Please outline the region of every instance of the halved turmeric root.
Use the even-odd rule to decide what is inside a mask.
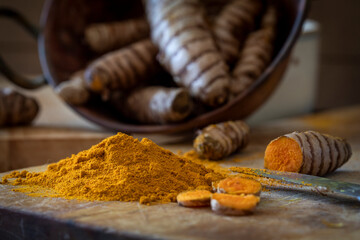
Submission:
[[[270,142],[265,151],[265,168],[273,170],[286,171],[321,176],[334,171],[348,161],[352,154],[350,145],[343,139],[320,133],[313,131],[308,131],[304,132],[294,132],[280,137]]]
[[[260,201],[260,197],[253,195],[235,195],[219,193],[216,193],[211,195],[211,209],[215,212],[219,214],[236,216],[247,215],[253,213],[256,207]]]
[[[188,191],[181,193],[177,196],[177,201],[180,206],[189,207],[203,207],[210,206],[210,204],[211,192],[206,190],[195,190],[191,191]]]
[[[238,195],[241,194],[246,194],[244,195],[252,194],[258,196],[260,195],[262,187],[260,182],[251,179],[239,177],[229,177],[220,181],[217,185],[217,191],[220,193],[225,193]]]

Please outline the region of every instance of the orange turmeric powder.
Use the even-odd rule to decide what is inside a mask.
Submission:
[[[46,171],[38,173],[22,172],[14,172],[4,177],[2,183],[8,183],[14,185],[22,185],[28,188],[28,192],[39,186],[51,189],[56,192],[55,197],[63,197],[69,199],[98,200],[107,201],[138,201],[144,204],[155,202],[160,203],[175,202],[177,195],[181,192],[198,188],[211,190],[211,182],[220,180],[223,176],[201,165],[176,155],[145,138],[141,141],[122,133],[118,133],[117,135],[110,137],[82,152],[49,165]],[[12,182],[10,178],[17,178]]]

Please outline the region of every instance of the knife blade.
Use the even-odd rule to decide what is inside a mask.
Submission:
[[[306,190],[310,190],[318,193],[324,196],[334,197],[339,198],[343,198],[360,202],[360,185],[352,183],[340,181],[333,180],[326,178],[303,174],[288,172],[284,172],[271,170],[250,168],[234,167],[229,169],[233,171],[233,172],[273,179],[281,181],[288,183],[294,184],[295,188],[300,189],[296,186],[304,186],[306,187],[301,189]]]

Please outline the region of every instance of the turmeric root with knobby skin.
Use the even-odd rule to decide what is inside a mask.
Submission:
[[[257,0],[234,0],[227,4],[222,10],[215,20],[214,24],[213,29],[215,40],[225,61],[230,64],[234,62],[237,58],[239,54],[240,49],[247,34],[255,28],[255,23],[256,17],[260,14],[262,7],[261,1]]]
[[[240,54],[238,62],[236,64],[232,73],[233,77],[231,84],[231,93],[232,97],[236,96],[248,88],[264,71],[267,66],[270,62],[272,57],[273,51],[273,45],[275,34],[276,17],[277,17],[276,11],[274,7],[269,6],[266,12],[263,17],[262,22],[262,27],[258,30],[249,34],[245,41],[243,49]]]
[[[211,192],[206,190],[192,190],[194,191],[189,191],[183,192],[177,195],[177,201],[180,206],[189,207],[205,207],[210,206],[210,204]]]
[[[99,53],[102,53],[117,49],[132,43],[149,37],[149,33],[150,31],[149,26],[145,18],[140,18],[138,19],[131,19],[117,22],[105,23],[99,23],[91,25],[85,29],[85,41],[90,45],[91,49]]]
[[[237,121],[229,121],[211,125],[201,130],[199,135],[195,139],[193,144],[194,148],[199,155],[208,159],[214,160],[218,160],[223,158],[240,149],[244,148],[248,142],[249,128],[245,122],[239,120]]]
[[[211,197],[211,209],[216,213],[223,215],[240,216],[245,215],[252,214],[260,201],[260,197],[253,195],[235,195],[219,193],[214,193]]]
[[[217,192],[221,193],[225,193],[238,195],[243,194],[247,195],[248,194],[252,194],[257,196],[261,196],[260,195],[262,188],[261,183],[255,180],[239,177],[229,177],[220,181],[217,185]]]
[[[86,68],[84,77],[85,77],[86,84],[93,92],[102,93],[117,89],[126,90],[134,87],[140,82],[145,80],[155,73],[158,69],[156,58],[157,49],[148,38],[130,45],[122,49],[104,55],[95,61]]]
[[[208,23],[211,25],[213,25],[216,19],[221,11],[225,5],[229,3],[232,0],[207,0],[202,2],[204,6],[204,8],[206,12],[205,14],[207,18]]]
[[[158,58],[160,62],[173,76],[176,83],[180,86],[187,88],[191,95],[209,106],[217,106],[223,104],[227,100],[230,77],[229,78],[228,68],[217,49],[206,21],[201,3],[197,0],[148,0],[146,2],[148,19],[151,27],[151,35],[153,42],[159,47],[159,54]]]
[[[0,127],[5,126],[11,126],[27,124],[31,123],[38,113],[39,109],[39,106],[37,102],[34,98],[26,96],[19,92],[11,88],[8,87],[0,89]]]
[[[293,172],[321,176],[333,172],[349,160],[352,154],[350,145],[343,139],[325,134],[321,134],[314,131],[307,131],[305,132],[294,132],[280,137],[270,142],[266,149],[264,158],[265,162],[265,168],[275,170]]]
[[[182,88],[168,88],[160,86],[151,86],[142,88],[136,89],[127,96],[121,97],[116,99],[112,98],[112,102],[117,109],[127,117],[142,123],[165,123],[178,122],[186,118],[192,112],[192,99],[186,90]]]
[[[64,101],[70,104],[76,105],[80,105],[84,104],[88,101],[90,97],[90,93],[86,86],[84,78],[84,72],[85,71],[81,70],[77,72],[76,72],[70,77],[68,81],[65,81],[56,86],[55,91]]]

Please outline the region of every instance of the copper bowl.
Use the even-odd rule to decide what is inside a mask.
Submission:
[[[209,124],[227,120],[244,119],[256,110],[271,94],[281,79],[286,68],[291,50],[301,30],[309,5],[308,0],[274,0],[280,13],[275,46],[275,54],[271,63],[262,75],[247,90],[225,105],[214,110],[192,118],[180,123],[160,125],[151,125],[137,124],[122,118],[99,102],[93,102],[81,107],[71,106],[75,111],[85,118],[108,129],[129,133],[164,133],[168,134],[194,130]],[[91,23],[117,20],[144,15],[141,0],[126,1],[94,0],[47,0],[44,7],[41,22],[42,31],[39,37],[39,45],[40,59],[45,77],[52,86],[56,86],[61,82],[67,80],[72,73],[84,67],[89,60],[96,57],[83,42],[84,27]]]

